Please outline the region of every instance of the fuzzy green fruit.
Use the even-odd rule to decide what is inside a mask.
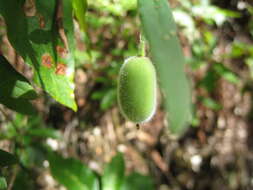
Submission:
[[[118,101],[120,109],[123,115],[128,119],[136,123],[142,123],[147,121],[152,118],[155,112],[156,108],[156,74],[155,69],[153,65],[149,59],[145,57],[131,57],[126,60],[122,66],[119,73],[118,90]]]

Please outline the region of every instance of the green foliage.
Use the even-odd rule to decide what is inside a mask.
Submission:
[[[237,74],[233,73],[229,68],[228,69],[225,65],[221,64],[218,63],[214,65],[214,69],[216,73],[217,71],[218,76],[219,75],[228,81],[235,84],[238,84],[240,80],[236,75]]]
[[[26,167],[29,168],[42,166],[44,161],[47,159],[47,149],[44,142],[47,138],[51,138],[60,139],[61,137],[59,131],[49,127],[44,124],[40,116],[31,116],[27,118],[26,116],[20,114],[16,114],[12,122],[9,122],[5,127],[2,134],[0,136],[1,139],[7,139],[12,140],[14,139],[16,143],[21,146],[17,148],[16,153],[18,157],[21,164]],[[5,157],[1,157],[0,160],[3,158]]]
[[[31,190],[36,189],[35,184],[35,183],[32,179],[32,174],[27,171],[26,171],[22,169],[21,168],[17,174],[14,184],[12,189],[15,190],[27,189]]]
[[[4,189],[7,188],[7,183],[5,178],[0,176],[0,189]]]
[[[117,154],[112,160],[105,168],[102,178],[102,184],[103,190],[120,190],[123,182],[124,180],[124,173],[125,168],[123,156],[121,154]]]
[[[3,56],[0,56],[0,68],[1,84],[0,82],[1,90],[1,97],[6,97],[27,99],[29,100],[34,99],[37,97],[36,93],[33,88],[30,84],[28,80],[16,71],[8,62]]]
[[[78,160],[71,158],[66,159],[55,153],[51,153],[49,159],[51,172],[55,179],[69,190],[115,190],[137,190],[141,189],[154,190],[154,186],[153,182],[151,178],[137,173],[133,173],[128,176],[125,176],[125,165],[123,155],[119,153],[111,160],[111,162],[106,165],[103,174],[101,178],[86,166]],[[100,178],[101,180],[101,188],[99,185]]]
[[[191,102],[190,87],[186,77],[184,70],[184,57],[178,40],[176,36],[177,33],[176,28],[171,11],[166,0],[150,1],[142,0],[138,0],[138,6],[141,20],[144,33],[148,42],[149,42],[152,59],[155,64],[158,73],[158,77],[160,77],[161,87],[164,93],[165,97],[165,102],[166,108],[169,113],[170,128],[172,132],[178,134],[182,134],[188,126],[187,124],[191,118]]]
[[[87,0],[74,0],[72,1],[73,5],[73,9],[76,16],[79,22],[79,24],[82,30],[85,31],[86,29],[86,19],[85,15],[87,10],[88,5],[87,4]]]
[[[68,1],[63,1],[63,10],[64,14],[62,23],[66,34],[65,40],[61,39],[58,33],[58,28],[57,23],[54,18],[55,12],[55,1],[48,1],[40,0],[36,1],[36,7],[38,11],[37,16],[26,17],[23,11],[21,1],[15,0],[11,1],[0,1],[0,13],[4,18],[6,23],[8,38],[12,45],[20,55],[24,58],[25,62],[32,66],[34,70],[34,81],[46,91],[55,99],[61,103],[75,110],[78,109],[74,100],[74,85],[73,81],[74,73],[74,64],[73,51],[74,45],[72,11],[72,4]]]
[[[37,137],[46,138],[59,139],[61,137],[59,131],[56,130],[51,128],[31,128],[30,130],[29,128],[28,135],[34,137],[32,138]]]
[[[86,166],[79,161],[74,159],[65,159],[58,155],[54,153],[52,153],[49,158],[51,172],[55,179],[69,190],[97,190],[99,189],[99,185],[98,180],[96,176],[93,171],[92,171]]]
[[[5,128],[4,134],[2,134],[3,138],[16,138],[16,140],[19,140],[23,142],[23,143],[32,144],[32,140],[36,140],[46,138],[52,138],[57,139],[61,138],[59,131],[58,131],[54,129],[49,126],[45,126],[41,117],[39,116],[35,116],[25,117],[24,115],[20,114],[16,114],[12,122],[9,122]],[[19,132],[22,132],[23,136],[20,136]]]
[[[40,167],[44,166],[43,165],[43,163],[46,159],[46,155],[47,156],[45,151],[42,146],[38,145],[34,145],[30,144],[31,145],[26,145],[25,148],[19,150],[18,153],[21,164],[27,168]]]
[[[248,66],[250,70],[250,74],[252,79],[253,77],[253,59],[251,56],[249,59],[248,57],[245,61]]]
[[[89,2],[89,5],[96,7],[100,9],[102,9],[106,12],[113,15],[117,16],[121,16],[122,17],[126,16],[127,11],[134,10],[136,9],[137,5],[137,0],[117,0],[117,3],[111,0],[94,0]]]
[[[206,98],[200,97],[200,99],[204,106],[211,109],[216,111],[221,109],[223,107],[219,104],[214,100],[210,98]]]
[[[240,80],[238,76],[232,71],[224,65],[220,63],[215,63],[210,67],[209,71],[204,78],[200,81],[199,85],[204,88],[208,90],[211,93],[215,88],[217,84],[217,81],[221,78],[223,78],[229,82],[233,84],[238,84]]]
[[[14,69],[4,57],[0,55],[0,86],[1,90],[0,99],[0,103],[1,103],[14,110],[24,114],[34,114],[35,110],[29,100],[36,99],[37,95],[33,88],[30,84],[28,80]]]
[[[122,186],[121,190],[136,190],[143,189],[148,190],[152,190],[156,189],[154,187],[153,181],[150,176],[144,176],[138,173],[135,173],[135,172],[126,177],[125,180]]]
[[[112,106],[115,102],[117,94],[116,90],[114,89],[108,89],[104,95],[103,95],[100,105],[101,110],[106,110]]]
[[[91,65],[87,71],[88,72],[92,71],[96,77],[94,80],[96,88],[91,92],[91,100],[96,102],[99,104],[100,110],[105,111],[115,105],[117,101],[117,77],[122,61],[127,57],[133,56],[137,55],[138,47],[136,44],[136,40],[134,37],[138,31],[136,16],[137,0],[117,0],[117,3],[111,0],[102,1],[100,0],[89,1],[89,10],[86,14],[87,30],[88,35],[81,33],[81,37],[84,37],[84,43],[91,48],[87,51],[76,51],[76,60],[77,64]],[[94,40],[89,41],[95,32],[96,34],[95,42]],[[107,30],[110,30],[110,33],[103,33]],[[126,22],[122,23],[122,19],[126,19]],[[123,47],[120,47],[121,42],[123,42]],[[127,21],[131,19],[131,23]],[[102,53],[107,52],[109,53]]]
[[[115,104],[117,98],[116,83],[117,85],[116,78],[116,74],[118,71],[119,66],[117,64],[117,67],[107,68],[102,70],[102,71],[105,75],[106,76],[97,77],[95,80],[98,85],[101,85],[101,87],[97,89],[91,95],[91,99],[100,102],[100,109],[103,111],[107,110]]]
[[[7,152],[0,149],[0,167],[3,167],[15,164],[18,162],[17,158],[13,155]]]

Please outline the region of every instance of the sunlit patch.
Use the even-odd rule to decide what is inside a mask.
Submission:
[[[66,65],[62,63],[58,63],[56,69],[55,73],[59,75],[65,75],[66,73],[67,66]]]
[[[66,58],[68,53],[67,49],[63,47],[59,46],[57,46],[56,49],[58,55],[62,58]]]
[[[51,68],[53,63],[53,59],[50,55],[50,54],[47,53],[43,55],[41,59],[42,63],[42,65],[48,68]]]
[[[199,172],[202,161],[202,157],[199,155],[195,155],[191,157],[190,162],[191,160],[192,169],[197,172],[198,170]]]
[[[74,83],[72,83],[71,82],[70,87],[73,91],[75,88],[75,87]]]
[[[67,67],[66,72],[66,76],[70,77],[71,78],[75,77],[73,76],[74,74],[74,69],[71,67]]]
[[[50,138],[49,137],[46,141],[46,144],[50,146],[53,150],[58,150],[59,148],[59,142],[57,140]]]

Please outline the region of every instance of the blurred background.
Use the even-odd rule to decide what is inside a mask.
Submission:
[[[13,189],[24,189],[61,190],[65,188],[54,179],[50,171],[47,155],[44,150],[46,146],[57,152],[65,158],[69,157],[80,161],[99,176],[103,176],[104,170],[118,152],[122,153],[125,162],[116,162],[116,169],[124,163],[126,176],[136,171],[140,178],[135,178],[142,184],[146,183],[155,184],[153,189],[164,190],[253,190],[253,114],[252,110],[253,74],[253,1],[247,0],[169,0],[178,28],[178,34],[187,63],[187,73],[192,85],[194,116],[191,125],[180,138],[176,138],[170,132],[165,113],[163,102],[159,93],[157,112],[151,121],[141,126],[140,130],[136,129],[135,124],[125,120],[119,113],[116,96],[117,78],[119,69],[125,59],[138,54],[138,47],[140,31],[140,22],[138,16],[136,0],[93,0],[88,2],[89,6],[86,17],[87,25],[87,33],[81,32],[77,23],[75,23],[76,50],[75,55],[76,62],[75,89],[76,100],[79,108],[76,113],[61,105],[45,94],[33,102],[39,111],[38,115],[28,117],[14,112],[0,105],[0,148],[10,152],[14,152],[19,157],[22,167],[14,166],[3,168],[2,173],[12,185]],[[22,61],[12,48],[6,36],[6,28],[3,20],[0,16],[0,49],[17,70],[29,78],[33,77],[31,71]]]

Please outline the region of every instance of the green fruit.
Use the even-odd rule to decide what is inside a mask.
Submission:
[[[156,106],[156,74],[155,69],[153,65],[149,59],[145,57],[131,57],[125,61],[121,68],[119,73],[118,90],[118,101],[120,110],[125,117],[130,120],[136,123],[142,123],[147,121],[152,118],[155,112]]]

